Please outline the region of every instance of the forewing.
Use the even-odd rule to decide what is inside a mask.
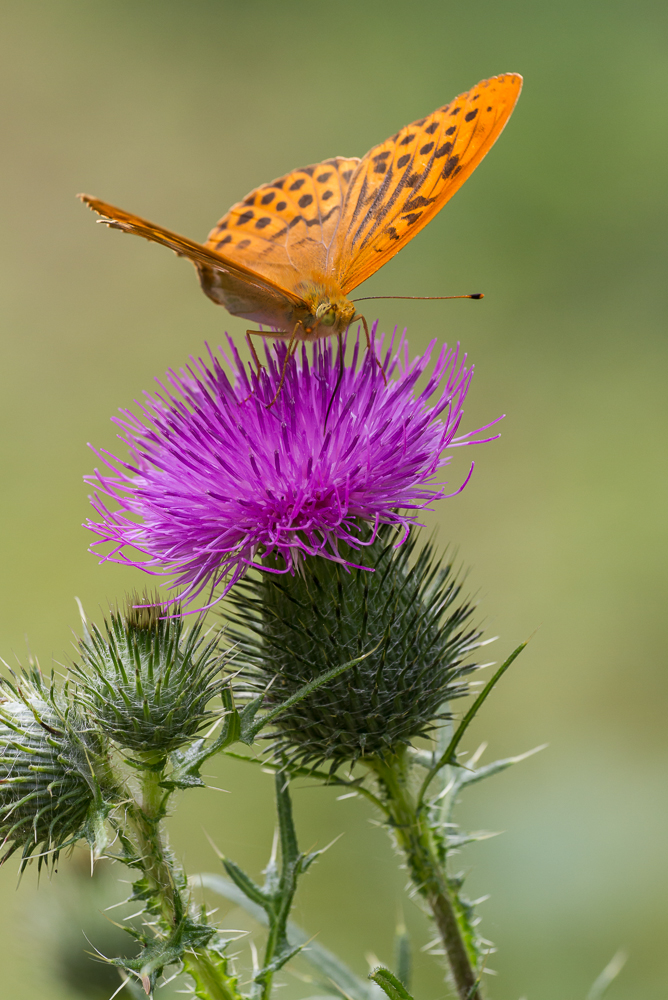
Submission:
[[[297,169],[271,183],[260,186],[228,211],[209,234],[206,246],[278,282],[284,287],[295,289],[300,282],[325,272],[328,256],[341,216],[341,210],[353,175],[360,162],[358,158],[337,157],[321,163]]]
[[[522,78],[516,74],[504,74],[484,81],[427,117],[408,126],[364,156],[350,182],[342,212],[340,227],[331,249],[329,271],[346,294],[377,270],[427,224],[461,186],[481,161],[499,136],[512,112],[521,90]]]
[[[197,243],[114,206],[82,193],[78,197],[93,210],[110,226],[168,247],[176,253],[189,259],[197,266],[200,272],[208,270],[231,276],[237,285],[248,290],[249,297],[259,294],[264,301],[268,299],[276,303],[276,309],[288,303],[298,306],[304,306],[303,299],[268,276],[241,262],[208,246]]]

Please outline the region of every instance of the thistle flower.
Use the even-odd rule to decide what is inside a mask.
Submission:
[[[94,724],[121,747],[161,757],[185,744],[219,714],[208,707],[221,692],[226,680],[220,675],[227,655],[218,648],[219,635],[206,639],[201,618],[185,629],[183,619],[173,610],[169,617],[162,616],[157,595],[135,594],[127,598],[125,610],[111,609],[103,630],[93,624],[86,627],[86,635],[78,641],[80,660],[71,667],[78,683],[78,698]]]
[[[100,830],[105,810],[93,768],[96,761],[104,763],[104,749],[98,736],[89,730],[81,716],[63,694],[46,685],[38,667],[34,665],[15,679],[15,684],[3,678],[0,699],[0,837],[6,851],[0,863],[22,847],[22,869],[34,852],[38,852],[40,868],[47,855],[55,862],[59,851],[83,835],[90,840],[103,837]]]
[[[275,555],[272,571],[293,573],[305,556],[319,555],[340,562],[340,542],[348,547],[347,565],[360,564],[355,552],[372,541],[380,524],[395,524],[407,529],[415,516],[398,510],[419,511],[448,492],[435,478],[451,459],[444,450],[477,442],[473,433],[457,436],[472,371],[457,349],[441,348],[423,390],[417,388],[418,379],[429,370],[435,340],[423,356],[409,360],[406,339],[401,337],[395,351],[393,337],[381,365],[369,350],[362,355],[358,339],[350,366],[339,367],[331,343],[314,343],[310,361],[306,346],[285,364],[287,345],[278,344],[274,353],[267,351],[267,369],[249,378],[230,338],[230,355],[213,353],[178,373],[170,371],[160,393],[146,398],[137,417],[128,411],[115,420],[131,453],[128,462],[98,452],[110,472],[98,470],[85,480],[118,504],[113,511],[98,493],[91,501],[100,518],[86,525],[100,537],[93,545],[112,544],[104,559],[136,566],[150,573],[173,575],[185,601],[226,581],[225,593],[248,569]],[[285,368],[284,385],[273,403]]]
[[[364,660],[311,694],[276,719],[272,748],[281,756],[316,765],[330,760],[334,766],[363,757],[382,757],[426,734],[448,716],[443,704],[470,692],[466,677],[478,667],[469,657],[479,645],[480,632],[469,622],[474,607],[461,594],[461,583],[450,564],[441,568],[429,543],[418,551],[415,532],[401,548],[396,550],[394,529],[383,526],[365,555],[374,573],[352,570],[332,561],[308,559],[299,575],[284,577],[253,573],[233,592],[231,621],[244,630],[230,629],[237,642],[235,663],[238,673],[235,689],[240,698],[253,698],[263,691],[266,708],[284,701],[314,677],[366,652]]]

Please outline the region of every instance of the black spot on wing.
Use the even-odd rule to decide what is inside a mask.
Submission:
[[[330,199],[333,195],[333,191],[329,190],[327,190],[322,194],[321,199],[322,201],[326,201]]]
[[[303,172],[309,175],[309,176],[313,176],[313,174],[315,170],[315,166],[309,166],[307,167],[301,168]]]
[[[264,205],[271,203],[275,196],[275,191],[270,191],[264,195],[261,200],[261,204]]]
[[[309,206],[313,201],[313,196],[309,194],[305,194],[301,196],[298,202],[300,208],[305,208]]]
[[[305,182],[305,178],[299,178],[292,183],[289,188],[290,191],[298,190],[302,187]]]
[[[455,155],[447,159],[444,165],[442,173],[442,178],[446,179],[450,176],[457,166],[459,160],[459,156]]]
[[[263,217],[258,219],[255,224],[255,228],[262,229],[269,225],[271,221],[271,217]]]
[[[454,144],[450,141],[447,141],[439,147],[436,151],[434,155],[435,158],[440,158],[445,155],[449,154],[452,150]]]
[[[476,108],[469,112],[465,115],[465,122],[466,120],[468,122],[474,120],[478,113],[478,108]]]
[[[461,109],[461,107],[456,107],[450,112],[450,116],[455,116],[460,113]]]
[[[408,153],[403,155],[398,159],[397,164],[397,168],[402,169],[409,162],[411,158],[411,154]]]
[[[434,142],[430,142],[421,147],[419,151],[421,155],[427,155],[432,150],[434,146]]]
[[[241,250],[245,249],[252,244],[250,239],[245,239],[241,241],[238,244],[236,249]]]
[[[419,195],[406,202],[403,210],[406,212],[411,212],[418,208],[425,207],[437,200],[433,197],[431,198],[427,198],[421,195]]]
[[[446,135],[450,135],[454,134],[456,130],[456,126],[453,125],[446,130]]]
[[[425,128],[425,133],[431,135],[438,129],[438,121],[433,121],[430,125]]]
[[[248,210],[243,213],[238,217],[237,221],[237,225],[242,225],[244,224],[254,217],[254,213],[252,210]]]
[[[287,206],[287,202],[283,201],[281,201],[277,203],[276,208],[278,211],[284,211]]]
[[[315,179],[320,183],[326,183],[332,175],[332,171],[328,171],[320,175]]]
[[[341,176],[346,183],[348,183],[352,176],[353,172],[352,168],[348,170],[344,171],[341,172]]]
[[[400,145],[406,145],[410,143],[415,137],[415,133],[411,134],[409,134],[404,137],[399,144]]]
[[[217,243],[216,249],[220,249],[223,246],[231,242],[232,242],[232,236],[228,233],[224,238]]]

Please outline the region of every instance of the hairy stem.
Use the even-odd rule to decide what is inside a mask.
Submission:
[[[446,953],[453,980],[460,1000],[483,1000],[473,956],[469,954],[457,917],[457,910],[446,872],[442,866],[423,810],[419,808],[416,795],[410,786],[408,757],[405,748],[395,755],[384,760],[377,758],[366,762],[376,775],[397,841],[407,860],[412,880],[421,896],[425,899],[432,913]]]
[[[164,774],[152,766],[156,762],[147,757],[147,766],[141,773],[141,794],[128,811],[137,850],[143,872],[163,922],[176,933],[187,915],[186,880],[171,853],[164,832],[163,825],[169,793],[159,785]],[[227,961],[225,956],[204,946],[188,947],[180,956],[185,970],[194,980],[194,995],[201,1000],[242,1000],[234,987],[234,981],[227,973]],[[142,973],[149,971],[147,966]]]
[[[180,906],[173,874],[173,861],[162,830],[162,823],[165,813],[165,801],[167,793],[160,787],[161,773],[149,769],[142,771],[141,801],[135,804],[130,813],[132,825],[137,839],[143,870],[160,901],[161,916],[171,925],[175,924]]]

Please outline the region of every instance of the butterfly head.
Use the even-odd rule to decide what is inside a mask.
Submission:
[[[308,308],[308,314],[302,321],[308,340],[314,340],[344,332],[356,316],[356,307],[343,293],[336,282],[328,280],[314,280],[301,283],[299,290]]]

